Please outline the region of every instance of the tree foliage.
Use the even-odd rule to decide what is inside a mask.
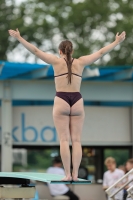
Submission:
[[[105,149],[104,152],[104,159],[108,158],[106,157],[111,157],[115,158],[117,166],[118,167],[121,165],[125,165],[125,164],[129,158],[129,150],[127,149]],[[106,166],[105,169],[106,171]]]
[[[8,36],[9,36],[7,31],[10,27],[13,20],[14,16],[12,15],[14,7],[13,1],[11,2],[6,2],[5,0],[1,0],[0,3],[0,29],[1,33],[0,42],[0,59],[4,60],[6,59],[6,55],[9,45]],[[10,44],[10,49],[12,49],[12,44]]]
[[[0,59],[5,59],[5,55],[15,47],[19,43],[7,36],[7,28],[15,29],[13,28],[19,28],[21,35],[27,40],[35,44],[44,51],[52,52],[57,53],[58,44],[64,39],[70,39],[74,44],[75,51],[74,56],[77,57],[82,56],[80,55],[90,54],[111,42],[115,39],[115,34],[118,32],[126,31],[127,37],[125,41],[120,45],[116,47],[114,51],[102,58],[96,65],[132,65],[132,50],[133,46],[132,31],[132,21],[133,16],[131,14],[133,11],[133,0],[123,0],[119,1],[115,0],[100,0],[63,0],[65,1],[56,0],[52,1],[48,0],[28,0],[24,2],[19,6],[12,6],[16,4],[14,4],[7,6],[4,0],[0,1],[0,8],[3,14],[0,17],[1,24],[3,21],[3,33],[0,39],[1,44],[0,55]],[[6,12],[4,11],[8,8]],[[5,6],[3,9],[3,5]]]

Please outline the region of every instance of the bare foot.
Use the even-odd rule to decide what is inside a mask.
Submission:
[[[72,174],[72,180],[75,181],[79,181],[77,175]]]
[[[66,176],[61,180],[64,181],[71,181],[72,179],[72,177],[70,176]]]
[[[74,181],[78,181],[80,180],[76,177],[73,177],[72,180]]]

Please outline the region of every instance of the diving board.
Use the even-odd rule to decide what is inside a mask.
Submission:
[[[64,184],[62,183],[67,184],[91,184],[91,181],[82,179],[78,179],[78,181],[62,181],[62,180],[64,177],[64,175],[51,174],[47,173],[41,173],[25,172],[0,172],[0,179],[1,181],[2,177],[14,178],[18,178],[31,180],[43,182],[51,184]]]
[[[30,180],[38,181],[43,182],[50,184],[90,184],[91,182],[92,181],[82,179],[78,179],[78,181],[63,181],[61,180],[65,177],[62,175],[52,174],[46,173],[42,173],[24,172],[0,172],[0,184],[2,187],[0,185],[0,198],[0,199],[15,198],[23,199],[24,198],[34,198],[36,190],[34,186],[30,186]],[[14,186],[10,187],[9,188],[7,185],[9,185],[10,184]],[[3,184],[5,186],[5,184],[8,187],[4,187],[3,188]],[[14,185],[19,185],[21,186],[15,187]]]
[[[51,180],[50,184],[91,184],[91,181],[89,180],[78,179],[78,181],[72,181],[74,180],[70,181],[55,181]]]

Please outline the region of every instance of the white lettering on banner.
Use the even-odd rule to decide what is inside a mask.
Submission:
[[[85,111],[86,115],[84,124],[82,134],[81,140],[82,144],[88,145],[99,144],[97,145],[117,144],[121,145],[126,144],[126,145],[131,144],[130,134],[131,132],[131,127],[129,126],[130,118],[130,113],[131,109],[128,107],[99,107],[91,106],[93,107],[87,106],[89,107],[85,107]],[[53,107],[51,106],[14,106],[13,109],[12,124],[13,122],[12,136],[14,144],[22,144],[26,145],[30,144],[37,145],[43,145],[45,144],[50,145],[59,144],[59,138],[57,137],[57,133],[55,128],[53,119],[52,115],[52,111]],[[1,115],[1,105],[0,107],[0,117]],[[0,118],[0,127],[1,125],[1,116]],[[0,135],[1,133],[1,127],[0,128]],[[115,142],[114,140],[115,137]]]
[[[21,115],[21,127],[18,126],[14,127],[13,127],[12,131],[12,135],[14,142],[38,142],[38,140],[41,140],[41,142],[56,142],[57,140],[57,135],[55,127],[48,126],[42,127],[41,131],[39,132],[36,127],[32,126],[27,126],[26,128],[25,121],[25,115],[23,112]],[[21,139],[18,139],[16,132],[16,131],[20,131],[21,135]],[[32,138],[29,139],[28,137],[29,133],[28,132],[29,130],[31,135],[32,133]],[[2,129],[0,126],[0,132],[2,131],[1,128]]]

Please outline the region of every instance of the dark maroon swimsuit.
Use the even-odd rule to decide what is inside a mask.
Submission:
[[[70,106],[71,107],[80,99],[82,98],[82,94],[81,96],[80,92],[56,92],[56,96],[60,98],[61,98],[67,102]],[[56,77],[62,76],[67,74],[69,73],[63,73],[65,74],[61,74],[57,76],[53,76]],[[78,76],[82,78],[83,77],[77,74],[73,73],[71,74]],[[73,63],[74,58],[72,61]],[[67,62],[65,59],[66,63],[67,63]]]

